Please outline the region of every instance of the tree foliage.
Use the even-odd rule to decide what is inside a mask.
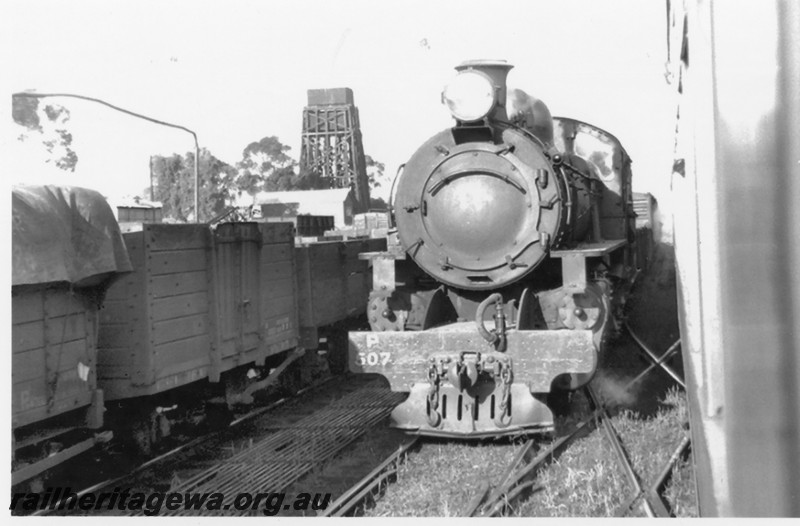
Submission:
[[[237,192],[253,195],[261,191],[268,190],[268,181],[272,182],[271,186],[277,186],[279,181],[290,180],[294,175],[294,168],[297,164],[288,154],[290,147],[282,144],[276,136],[269,136],[249,144],[243,149],[241,161],[236,165],[237,173],[234,183]]]
[[[385,164],[374,159],[369,155],[365,155],[365,161],[366,165],[368,182],[370,190],[369,210],[384,210],[388,209],[388,205],[384,199],[380,197],[375,197],[374,192],[375,189],[389,184],[385,175]]]
[[[276,191],[303,190],[325,188],[325,183],[317,173],[305,171],[296,172],[298,165],[296,161],[289,156],[290,147],[282,144],[276,136],[267,136],[256,142],[251,143],[242,151],[242,159],[236,166],[237,174],[233,182],[234,189],[239,195],[246,193],[253,196],[262,191]]]
[[[297,173],[298,163],[289,156],[290,147],[283,145],[276,136],[268,136],[250,144],[242,151],[242,159],[233,167],[216,158],[207,149],[200,149],[200,220],[206,221],[223,212],[236,198],[246,194],[254,196],[259,192],[323,189],[329,187],[328,182],[314,171],[301,170]],[[168,157],[158,156],[153,157],[153,174],[156,188],[154,194],[155,199],[162,202],[164,216],[179,221],[187,221],[194,218],[194,153],[190,152],[185,155],[174,154]],[[365,156],[371,187],[379,187],[383,182],[384,164]],[[386,208],[382,199],[375,199],[371,201],[371,208]]]
[[[372,210],[388,210],[388,204],[383,198],[370,196],[369,209]]]
[[[288,188],[285,190],[313,190],[330,188],[329,182],[324,180],[318,172],[301,169],[299,174],[293,177],[291,181],[288,182]],[[282,188],[276,188],[279,192]]]
[[[71,148],[73,138],[66,125],[70,118],[70,111],[62,105],[49,104],[41,105],[39,98],[21,95],[12,97],[12,116],[14,121],[25,129],[18,136],[18,140],[27,141],[36,135],[49,154],[45,162],[53,163],[60,169],[67,171],[74,172],[78,159],[76,152]]]
[[[384,163],[379,162],[375,160],[369,155],[365,155],[365,160],[368,182],[369,186],[371,190],[382,186],[384,177],[384,173],[385,167]]]
[[[152,160],[152,166],[155,190],[154,195],[155,199],[162,202],[164,216],[184,222],[194,218],[194,152],[188,152],[184,155],[174,154],[168,157],[154,156]],[[213,156],[207,149],[201,148],[200,153],[199,175],[200,183],[199,215],[201,221],[207,221],[224,211],[232,196],[231,185],[236,172],[234,168]]]

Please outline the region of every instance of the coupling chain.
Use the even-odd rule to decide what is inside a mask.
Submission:
[[[510,361],[507,366],[500,368],[499,375],[503,385],[502,390],[499,416],[495,419],[495,423],[500,427],[507,427],[511,422],[510,406],[511,390],[511,386],[513,379],[511,365]]]
[[[438,411],[439,401],[439,391],[440,375],[436,364],[433,360],[428,371],[429,388],[427,396],[430,409],[427,415],[428,423],[433,427],[438,427],[441,422],[442,417]]]

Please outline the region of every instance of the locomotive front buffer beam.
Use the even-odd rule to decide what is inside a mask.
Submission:
[[[507,344],[505,352],[498,352],[480,336],[471,322],[461,322],[441,328],[422,331],[354,332],[349,333],[349,367],[353,373],[377,373],[387,378],[393,391],[410,392],[409,398],[392,412],[392,426],[414,434],[467,438],[553,431],[554,417],[546,401],[555,379],[568,374],[590,379],[598,363],[591,330],[507,330]]]

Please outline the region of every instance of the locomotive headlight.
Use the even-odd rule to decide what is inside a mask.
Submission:
[[[445,88],[442,94],[442,99],[453,116],[460,121],[470,122],[482,119],[491,111],[495,103],[495,88],[489,77],[479,71],[467,70],[458,74]]]

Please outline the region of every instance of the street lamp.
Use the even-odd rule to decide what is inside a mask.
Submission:
[[[100,99],[81,95],[64,93],[42,93],[21,92],[12,94],[12,97],[47,98],[48,97],[64,97],[80,99],[98,103],[120,112],[158,124],[182,130],[191,134],[194,140],[195,146],[194,171],[194,208],[195,222],[199,224],[199,145],[196,133],[186,127],[158,120],[114,105]]]

